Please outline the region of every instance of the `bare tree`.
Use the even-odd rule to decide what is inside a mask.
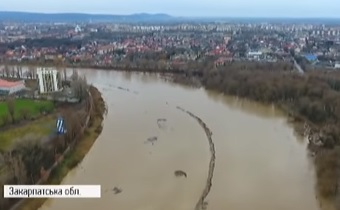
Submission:
[[[16,73],[15,68],[12,66],[10,73],[10,75],[13,79],[15,77]]]
[[[68,79],[67,78],[67,75],[66,68],[63,68],[64,80]]]
[[[32,79],[36,79],[37,77],[37,68],[38,67],[34,66],[32,68]]]
[[[8,65],[5,65],[4,69],[5,73],[5,77],[9,77],[10,75],[10,70]]]
[[[21,79],[23,76],[23,72],[22,67],[20,67],[20,71]]]
[[[74,81],[78,80],[79,79],[79,75],[76,69],[73,69],[73,72],[71,76],[71,80]]]
[[[4,188],[2,187],[0,187],[0,209],[8,209],[9,203],[10,200],[8,198],[4,198],[3,194],[4,192]],[[5,186],[3,185],[8,184],[8,175],[4,174],[2,174],[0,182],[0,186]]]
[[[25,71],[25,76],[27,79],[31,79],[32,75],[31,71],[29,69],[26,73]]]
[[[2,119],[2,125],[4,126],[10,124],[11,120],[11,119],[10,115],[6,113],[6,114],[2,116],[1,121]]]
[[[9,97],[6,99],[6,103],[8,111],[8,112],[11,118],[13,123],[15,122],[15,99],[13,97]]]
[[[27,176],[26,172],[25,165],[22,159],[22,155],[11,152],[10,152],[5,155],[4,156],[5,163],[8,170],[9,169],[10,176],[14,178],[15,185],[16,184],[26,184],[27,180]]]
[[[79,77],[75,80],[73,80],[71,84],[71,88],[72,88],[76,97],[81,101],[82,101],[87,98],[88,94],[87,92],[88,90],[88,86],[87,81],[85,76],[83,77]]]
[[[12,147],[10,154],[14,157],[20,158],[25,167],[26,173],[26,183],[30,184],[34,184],[40,177],[40,172],[41,168],[48,168],[53,164],[54,160],[54,155],[52,151],[47,147],[43,145],[39,137],[32,135],[30,135],[23,138],[17,140],[15,144]]]
[[[58,96],[57,93],[51,93],[51,95],[52,101],[54,105],[57,104],[58,100]]]
[[[71,111],[73,110],[66,110],[63,114],[64,120],[65,118],[66,129],[67,131],[65,135],[65,139],[68,145],[73,141],[80,131],[81,129],[81,124],[79,119],[77,115],[78,114]]]
[[[21,78],[20,69],[22,67],[17,66],[16,69],[16,76],[19,80]]]
[[[34,66],[30,66],[26,74],[27,74],[27,78],[31,79],[35,79],[36,77],[36,67]]]
[[[55,158],[58,159],[58,156],[63,153],[66,148],[67,145],[66,140],[64,135],[59,135],[51,139],[51,141],[54,153]]]
[[[29,119],[30,115],[30,114],[29,110],[25,107],[20,110],[20,115],[23,120],[25,120]]]

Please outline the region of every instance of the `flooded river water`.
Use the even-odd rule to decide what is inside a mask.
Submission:
[[[102,186],[102,197],[98,199],[51,199],[45,203],[41,210],[154,210],[194,210],[207,184],[211,153],[206,133],[197,120],[175,107],[179,106],[200,118],[211,131],[215,149],[215,166],[213,171],[212,186],[205,200],[209,210],[319,210],[314,188],[314,169],[307,155],[305,141],[296,136],[292,128],[287,123],[284,115],[273,107],[269,107],[199,89],[189,88],[163,81],[156,75],[151,75],[132,73],[82,70],[89,82],[94,84],[101,91],[108,106],[108,114],[105,119],[102,133],[81,164],[66,176],[62,184],[94,184]],[[176,169],[187,172],[187,178],[174,176]],[[117,195],[111,190],[116,187],[123,191]],[[156,141],[150,142],[146,140],[152,137],[157,137]]]

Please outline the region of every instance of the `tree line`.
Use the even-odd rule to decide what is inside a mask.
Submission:
[[[28,48],[36,48],[51,47],[60,49],[80,46],[82,45],[82,41],[78,40],[74,40],[67,38],[59,38],[47,37],[45,38],[33,39],[29,39],[21,40],[10,43],[4,43],[0,44],[0,49],[4,50],[8,50],[9,49],[13,50],[20,47],[24,45]]]

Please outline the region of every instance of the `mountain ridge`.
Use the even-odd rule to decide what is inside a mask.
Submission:
[[[138,13],[127,15],[121,15],[99,14],[77,13],[48,13],[28,12],[6,11],[0,11],[0,21],[28,22],[81,22],[88,21],[99,22],[97,21],[104,22],[151,22],[158,21],[162,22],[171,20],[176,18],[167,14],[159,13],[154,14],[146,13]]]
[[[221,17],[179,17],[173,16],[163,13],[137,13],[125,15],[109,14],[102,14],[80,13],[75,12],[65,13],[54,13],[32,12],[10,11],[0,11],[0,22],[11,22],[34,23],[61,23],[94,22],[128,23],[159,23],[192,22],[196,23],[201,22],[230,22],[253,23],[265,22],[272,23],[323,23],[334,24],[339,22],[340,18],[320,18],[316,17],[314,18],[308,17],[304,18],[288,17]]]

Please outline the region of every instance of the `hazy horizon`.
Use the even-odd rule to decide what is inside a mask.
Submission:
[[[23,11],[18,11],[12,10],[10,11],[0,10],[0,12],[18,13],[37,14],[53,15],[54,14],[68,14],[99,15],[136,15],[140,14],[155,15],[169,15],[170,17],[179,18],[199,18],[197,19],[204,18],[210,19],[217,18],[241,18],[239,19],[246,18],[250,18],[263,19],[261,18],[268,19],[340,19],[340,15],[339,17],[331,17],[309,16],[311,17],[305,16],[298,17],[290,16],[277,16],[273,17],[265,16],[177,16],[166,13],[160,13],[162,12],[155,13],[145,12],[127,13],[123,14],[119,13],[114,13],[110,14],[106,13],[101,13],[81,12],[76,11],[62,12],[53,12]]]
[[[45,13],[76,13],[95,14],[118,15],[126,15],[142,13],[157,14],[166,14],[177,17],[241,17],[296,18],[340,18],[340,0],[310,0],[302,0],[298,1],[290,0],[281,1],[263,0],[252,1],[246,0],[215,0],[202,0],[198,2],[193,0],[182,1],[174,0],[163,0],[161,3],[157,0],[146,0],[142,1],[138,0],[113,1],[105,0],[98,1],[90,0],[83,1],[77,0],[25,0],[12,0],[1,6],[1,11],[8,12],[22,12]]]

